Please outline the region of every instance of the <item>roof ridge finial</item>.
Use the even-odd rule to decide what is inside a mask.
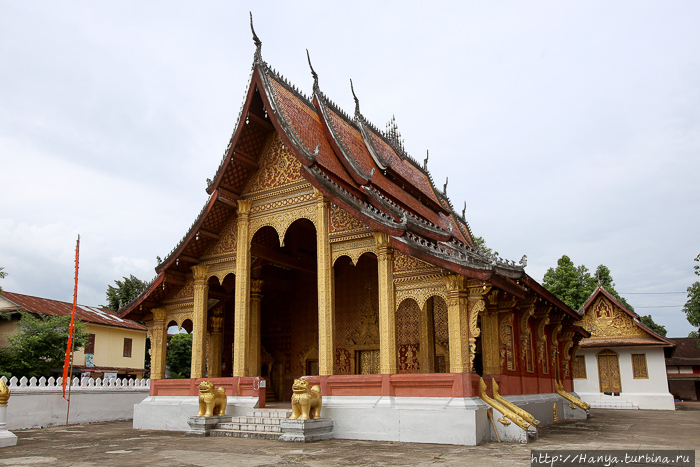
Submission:
[[[447,188],[449,180],[449,177],[446,177],[446,181],[444,185],[443,192],[446,197],[447,194]]]
[[[429,150],[426,150],[426,158],[424,160],[423,169],[426,170],[427,170],[427,166],[429,158]]]
[[[250,23],[251,29],[253,36],[253,40],[256,46],[255,56],[254,54],[255,63],[262,63],[261,49],[262,43],[254,31],[253,22],[252,12],[248,12],[250,13]]]
[[[462,213],[462,218],[465,219],[466,217],[465,218],[467,203],[465,199],[464,203],[464,207]]]
[[[355,118],[359,119],[361,116],[359,104],[359,100],[356,95],[354,91],[353,82],[352,84],[352,79],[350,79],[351,89],[355,103]]]
[[[306,49],[308,63],[310,67],[313,79],[314,79],[314,83],[313,87],[314,91],[319,91],[318,78],[318,76],[313,67],[310,60],[310,55],[308,49]]]

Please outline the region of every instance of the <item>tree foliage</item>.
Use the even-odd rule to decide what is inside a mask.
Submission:
[[[543,286],[570,307],[577,310],[583,305],[595,288],[596,282],[584,265],[575,266],[572,260],[564,254],[557,262],[557,267],[548,269],[543,278]]]
[[[640,320],[642,324],[643,324],[650,329],[660,335],[664,337],[668,334],[665,326],[655,323],[650,315],[645,316],[640,316]]]
[[[634,308],[622,297],[619,294],[614,287],[615,285],[609,268],[602,264],[597,267],[594,278],[601,286],[618,300],[624,306],[631,311],[634,311]],[[595,290],[595,286],[590,292],[591,293]],[[650,320],[652,318],[649,316]]]
[[[491,255],[492,254],[492,250],[491,249],[487,247],[485,239],[482,237],[475,237],[474,239],[473,237],[474,245],[477,249],[479,249],[487,255]]]
[[[9,347],[4,349],[0,349],[0,372],[17,376],[36,377],[49,377],[53,374],[62,372],[70,326],[70,316],[59,316],[37,315],[20,311],[19,330],[14,334],[8,337]],[[75,350],[83,347],[87,342],[88,336],[84,331],[84,325],[76,319],[74,329]]]
[[[171,378],[190,378],[192,350],[192,334],[179,333],[173,336],[169,341],[167,345],[166,364],[170,371]]]
[[[700,281],[696,281],[687,288],[687,300],[683,308],[683,310],[689,323],[698,328],[698,331],[691,332],[688,337],[700,337]],[[694,265],[694,273],[700,277],[700,265]],[[694,261],[700,263],[700,254],[695,257]]]
[[[572,260],[564,254],[557,262],[557,267],[548,269],[543,278],[543,286],[566,304],[576,310],[580,309],[599,284],[629,310],[634,312],[634,308],[614,289],[614,282],[609,268],[602,264],[597,267],[594,275],[591,275],[587,267],[583,265],[575,266]]]
[[[109,285],[106,294],[108,302],[105,308],[115,311],[117,311],[129,303],[141,294],[148,284],[132,275],[129,278],[123,277],[123,281],[115,280],[116,287]]]

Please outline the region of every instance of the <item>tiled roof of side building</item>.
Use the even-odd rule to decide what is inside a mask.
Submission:
[[[30,313],[54,316],[70,316],[72,312],[72,303],[19,294],[7,291],[4,291],[0,297],[0,311],[25,311]],[[85,322],[110,326],[126,328],[142,331],[146,331],[146,327],[134,321],[118,317],[114,312],[106,309],[81,305],[76,305],[76,318]],[[10,306],[5,302],[11,302]]]

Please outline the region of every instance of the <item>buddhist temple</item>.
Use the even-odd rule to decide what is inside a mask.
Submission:
[[[574,387],[581,399],[595,408],[675,410],[673,397],[669,391],[665,359],[673,355],[676,345],[642,324],[639,316],[599,285],[582,307],[579,325],[590,331],[591,336],[582,340],[573,364]]]
[[[559,418],[586,416],[561,394],[573,390],[571,367],[574,349],[590,333],[575,324],[581,317],[525,272],[526,260],[510,261],[478,250],[465,214],[456,212],[445,189],[436,187],[424,161],[415,160],[406,153],[394,123],[383,132],[363,117],[358,95],[351,115],[338,108],[321,89],[321,80],[309,61],[313,89],[308,97],[263,61],[261,42],[253,30],[255,49],[251,75],[241,112],[219,165],[207,185],[208,201],[178,245],[156,266],[157,275],[143,294],[120,311],[120,316],[146,322],[152,345],[151,396],[135,408],[134,427],[187,430],[187,416],[196,413],[197,384],[205,378],[227,388],[231,413],[290,399],[294,379],[304,376],[321,387],[325,416],[334,418],[334,437],[475,445],[492,440],[497,425],[501,438],[521,439],[527,429],[504,419],[495,425],[488,417],[489,401],[505,398],[546,424],[553,421],[558,406]],[[173,324],[194,334],[190,380],[165,379],[166,331]]]

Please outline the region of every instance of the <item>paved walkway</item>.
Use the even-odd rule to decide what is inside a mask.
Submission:
[[[497,466],[530,465],[530,450],[535,449],[630,449],[691,449],[700,451],[700,404],[685,404],[674,412],[662,411],[613,410],[593,409],[591,418],[583,421],[566,421],[540,429],[540,439],[527,445],[492,443],[476,447],[341,440],[334,440],[308,444],[296,444],[262,440],[227,438],[197,438],[174,432],[132,430],[130,422],[114,422],[86,425],[17,431],[19,441],[16,447],[0,448],[0,466],[91,466],[100,465],[137,466],[223,466],[230,465],[253,466],[294,465],[325,466],[387,465],[420,466],[434,465],[457,466]]]

